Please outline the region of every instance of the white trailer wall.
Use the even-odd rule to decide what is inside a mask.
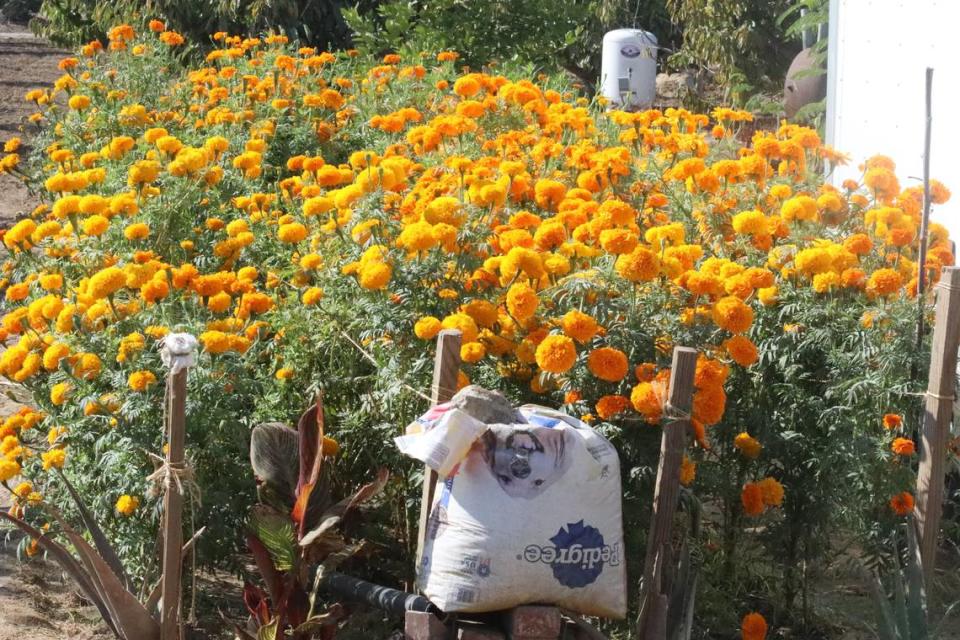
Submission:
[[[881,153],[894,159],[902,187],[918,184],[922,175],[925,68],[934,67],[933,94],[933,129],[931,159],[931,176],[946,184],[954,194],[949,203],[934,208],[933,219],[947,226],[954,241],[960,241],[960,0],[830,0],[828,83],[826,136],[828,143],[852,156],[850,165],[837,171],[835,178],[837,183],[848,177],[860,178],[857,166],[873,154]]]

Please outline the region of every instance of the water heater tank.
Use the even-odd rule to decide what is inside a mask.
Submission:
[[[624,107],[647,108],[653,104],[656,93],[656,73],[657,39],[652,33],[637,29],[618,29],[606,33],[603,39],[601,77],[601,94],[612,103]]]

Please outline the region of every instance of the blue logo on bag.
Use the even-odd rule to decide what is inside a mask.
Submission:
[[[619,543],[604,545],[604,539],[599,530],[581,521],[574,523],[568,523],[566,528],[561,527],[557,534],[550,539],[554,546],[527,545],[523,553],[523,559],[528,562],[542,562],[550,565],[554,576],[562,585],[572,588],[583,587],[592,583],[600,576],[605,565],[616,566],[620,563]]]

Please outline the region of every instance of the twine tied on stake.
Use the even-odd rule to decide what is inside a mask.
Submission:
[[[188,496],[191,501],[199,505],[202,500],[202,494],[199,486],[196,482],[193,470],[186,462],[179,464],[171,464],[166,458],[147,451],[143,451],[154,461],[156,468],[154,472],[147,476],[146,480],[151,486],[152,495],[158,495],[174,486],[181,495]]]

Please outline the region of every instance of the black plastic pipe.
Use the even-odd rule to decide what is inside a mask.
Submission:
[[[336,595],[348,600],[364,602],[387,612],[395,617],[403,617],[406,611],[415,611],[435,613],[440,613],[439,609],[428,600],[422,596],[382,586],[344,574],[336,572],[330,572],[324,576],[321,584],[322,588]]]

